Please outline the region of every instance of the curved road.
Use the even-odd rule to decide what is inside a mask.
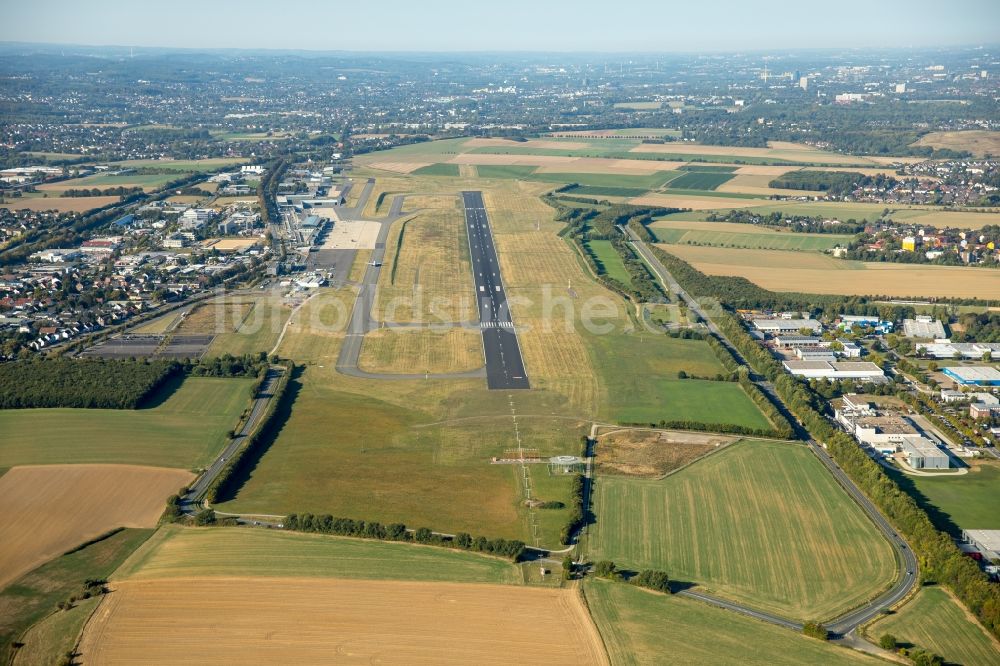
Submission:
[[[777,394],[773,385],[758,375],[751,373],[751,378],[791,423],[801,437],[844,489],[871,519],[893,547],[897,555],[898,573],[896,581],[890,589],[865,605],[827,623],[828,629],[836,635],[844,636],[891,607],[908,595],[917,582],[917,560],[911,549],[883,515],[827,453],[824,447],[811,437],[803,425],[791,412]],[[624,232],[642,258],[653,270],[664,287],[679,295],[687,304],[706,324],[708,328],[726,347],[739,363],[750,368],[743,357],[704,311],[701,305],[684,290],[646,245],[631,229],[625,228]],[[720,600],[710,602],[784,626],[789,626],[789,621],[745,607]],[[688,593],[688,597],[698,594],[697,598],[708,597],[699,593]]]

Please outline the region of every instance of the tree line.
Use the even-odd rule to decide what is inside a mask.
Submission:
[[[816,171],[799,170],[790,172],[775,178],[768,183],[770,187],[779,189],[810,190],[824,191],[836,197],[840,197],[851,194],[855,189],[866,187],[886,188],[898,186],[899,181],[892,177],[880,173],[875,176],[867,176],[858,172]]]
[[[0,409],[46,408],[55,407],[122,409],[135,409],[154,394],[168,379],[182,372],[182,364],[172,360],[149,359],[135,360],[90,358],[80,359],[55,357],[13,361],[0,364]]]
[[[837,429],[824,414],[829,410],[827,404],[803,382],[784,372],[782,366],[750,336],[736,317],[729,312],[721,312],[713,318],[729,339],[753,368],[772,381],[778,394],[813,437],[825,445],[830,455],[855,483],[882,511],[912,546],[921,563],[921,579],[923,583],[936,582],[950,588],[969,610],[996,636],[1000,636],[1000,586],[992,584],[976,563],[962,554],[949,535],[937,529],[916,501],[887,476],[879,464],[870,459],[849,435]],[[654,247],[653,251],[685,289],[695,297],[712,296],[713,280],[685,262]]]
[[[261,380],[268,364],[265,354],[246,354],[238,357],[227,354],[220,357],[191,361],[141,358],[133,359],[73,358],[66,356],[42,357],[0,363],[0,409],[50,408],[54,407],[116,409],[137,409],[151,399],[173,378],[185,375],[223,377],[258,376]]]
[[[384,525],[377,521],[368,521],[334,517],[328,514],[317,516],[306,512],[306,514],[290,514],[283,520],[284,529],[305,532],[310,532],[377,540],[418,543],[483,553],[508,558],[515,562],[520,561],[526,549],[523,541],[498,538],[492,539],[463,532],[452,535],[439,534],[425,527],[414,530],[408,529],[404,523],[395,523]]]
[[[124,186],[119,186],[102,189],[98,188],[70,188],[62,191],[61,196],[66,197],[87,197],[110,196],[126,196],[143,192],[143,188],[139,186],[128,187]]]

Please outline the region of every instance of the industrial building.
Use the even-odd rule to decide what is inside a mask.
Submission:
[[[910,338],[919,338],[932,339],[936,340],[945,338],[945,331],[942,322],[931,317],[923,315],[919,315],[914,319],[904,319],[903,324],[904,336]]]
[[[995,358],[1000,357],[1000,343],[953,343],[946,341],[917,345],[917,351],[927,356],[942,359],[952,359],[958,356],[968,359],[982,359],[988,353]]]
[[[803,329],[809,330],[816,334],[822,332],[822,326],[819,321],[812,319],[786,319],[764,318],[754,318],[751,323],[756,330],[774,335],[785,334],[794,334]]]
[[[775,337],[774,342],[777,347],[788,348],[812,348],[829,347],[830,343],[825,341],[818,337],[795,335],[782,335]]]
[[[873,363],[869,362],[846,361],[834,362],[819,360],[803,360],[801,361],[786,361],[782,363],[787,371],[794,375],[808,378],[837,379],[858,379],[868,381],[886,381],[886,376],[882,369]]]
[[[965,542],[973,547],[982,554],[983,558],[991,562],[1000,559],[1000,530],[975,530],[963,530],[962,535]]]
[[[942,372],[958,384],[963,385],[988,386],[1000,386],[1000,372],[995,368],[988,366],[957,366],[953,367],[943,368]]]
[[[914,469],[949,469],[949,456],[939,446],[937,442],[929,438],[906,417],[898,414],[883,414],[876,409],[874,404],[861,400],[855,395],[846,395],[835,407],[835,419],[861,443],[886,456],[902,452],[909,466]]]

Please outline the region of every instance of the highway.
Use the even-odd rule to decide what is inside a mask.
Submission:
[[[912,550],[877,508],[852,481],[790,411],[778,395],[773,385],[763,377],[751,374],[751,378],[785,416],[837,481],[871,519],[897,552],[898,576],[891,588],[870,602],[828,623],[827,628],[837,636],[845,636],[894,605],[908,595],[917,582],[917,560]],[[652,269],[662,284],[682,298],[687,304],[706,324],[711,332],[721,341],[740,364],[749,367],[744,358],[703,310],[702,305],[684,291],[665,267],[645,244],[630,228],[623,229],[639,254]],[[744,608],[745,614],[758,613],[754,609]]]
[[[462,193],[471,259],[476,288],[477,303],[485,357],[488,388],[493,390],[530,389],[513,321],[510,314],[490,225],[481,191],[466,191]]]
[[[268,370],[264,381],[254,400],[250,413],[242,428],[224,450],[189,488],[187,493],[181,498],[181,508],[184,513],[195,514],[201,509],[201,504],[208,489],[219,475],[232,455],[236,453],[243,444],[245,439],[257,426],[267,407],[274,395],[274,389],[278,381],[286,370],[280,366],[271,366]]]

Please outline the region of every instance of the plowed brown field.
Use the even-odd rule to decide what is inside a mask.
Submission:
[[[575,664],[607,664],[602,643],[577,591],[494,585],[288,578],[195,578],[116,583],[87,626],[80,645],[81,659],[85,664],[179,664],[287,663],[509,664],[514,663]]]
[[[46,465],[14,467],[0,478],[0,589],[23,574],[85,541],[117,527],[154,527],[165,507],[166,500],[193,479],[194,475],[184,470],[122,465]]]

